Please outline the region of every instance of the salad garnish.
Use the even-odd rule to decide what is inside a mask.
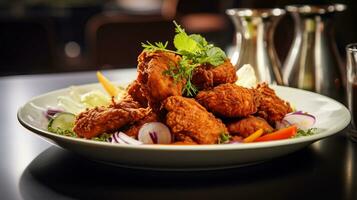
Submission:
[[[318,129],[316,128],[310,128],[306,130],[299,129],[294,137],[296,138],[300,137],[309,136],[316,134],[318,131]]]
[[[226,133],[221,133],[220,137],[219,138],[218,144],[224,144],[229,143],[232,137],[230,134]]]
[[[246,65],[236,72],[233,66],[222,50],[207,42],[205,38],[197,34],[187,34],[183,28],[174,21],[176,33],[173,42],[176,50],[167,50],[168,42],[142,43],[145,51],[139,57],[138,77],[126,88],[114,84],[99,71],[97,73],[98,82],[103,86],[104,90],[89,90],[79,87],[71,87],[68,95],[58,97],[58,107],[51,107],[46,110],[42,110],[45,116],[49,120],[48,131],[61,135],[71,137],[82,137],[92,140],[127,145],[160,144],[175,144],[180,145],[191,144],[239,144],[278,140],[308,136],[318,133],[318,129],[314,128],[316,117],[303,111],[294,111],[290,104],[276,95],[275,91],[265,83],[258,84],[254,70],[250,65]],[[194,74],[197,87],[191,82]]]
[[[170,52],[181,55],[181,59],[179,63],[179,69],[172,67],[164,73],[172,77],[176,80],[187,80],[182,92],[188,96],[194,96],[198,91],[197,87],[192,83],[192,78],[193,72],[195,68],[202,65],[209,64],[215,67],[223,63],[227,58],[227,57],[223,50],[207,42],[205,38],[198,34],[192,34],[188,35],[183,28],[174,21],[176,34],[173,41],[176,50],[168,50],[167,48],[168,42],[163,43],[161,42],[156,42],[153,44],[149,42],[141,44],[145,51],[153,52],[156,51],[165,51]]]

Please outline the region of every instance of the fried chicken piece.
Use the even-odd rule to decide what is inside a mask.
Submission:
[[[186,139],[188,140],[178,141],[171,144],[175,145],[196,145],[198,144],[191,139]],[[189,138],[188,136],[187,138]]]
[[[196,95],[196,100],[208,110],[217,115],[223,117],[230,117],[228,118],[237,117],[245,117],[249,115],[253,114],[257,112],[258,102],[255,101],[253,90],[236,85],[234,84],[228,83],[226,84],[222,84],[216,87],[211,90],[205,91],[201,91]]]
[[[193,141],[178,141],[171,144],[175,145],[197,145],[197,143]]]
[[[270,124],[274,124],[277,121],[281,121],[287,113],[293,112],[292,111],[292,109],[289,103],[284,101],[281,99],[276,95],[274,90],[270,88],[269,87],[266,83],[262,83],[257,86],[255,90],[255,95],[260,104],[258,107],[258,111],[257,115],[267,120]]]
[[[243,137],[241,136],[236,135],[232,136],[232,137],[230,141],[230,142],[234,143],[232,142],[238,142],[239,143],[243,142]]]
[[[141,90],[141,86],[139,82],[136,80],[135,80],[128,86],[127,91],[129,95],[134,99],[132,100],[139,102],[142,107],[147,107],[148,105],[147,99],[146,98]]]
[[[137,79],[141,86],[141,90],[148,101],[149,106],[155,111],[158,111],[161,105],[161,101],[165,100],[167,97],[172,96],[182,95],[182,91],[185,81],[181,80],[175,81],[172,77],[164,73],[168,70],[177,67],[178,63],[181,58],[177,55],[172,53],[159,51],[155,52],[148,52],[144,51],[139,55],[138,60],[138,70],[139,74]]]
[[[163,106],[168,112],[166,116],[166,123],[169,128],[174,135],[176,139],[182,140],[182,138],[187,137],[191,138],[195,142],[199,144],[216,144],[218,141],[218,139],[222,133],[227,133],[227,130],[224,124],[211,113],[210,113],[203,107],[193,99],[180,96],[172,96],[163,101]],[[184,139],[185,142],[188,139]]]
[[[76,134],[80,137],[84,137],[89,139],[99,135],[105,132],[111,132],[116,130],[122,127],[127,124],[137,121],[147,116],[150,110],[149,109],[141,108],[139,103],[135,101],[129,96],[118,103],[113,102],[110,106],[106,107],[97,107],[92,109],[88,109],[80,114],[76,117],[75,125],[73,129]]]
[[[197,145],[197,142],[196,142],[191,138],[187,135],[179,133],[175,135],[175,140],[173,141],[177,141],[171,144],[178,145]]]
[[[133,137],[137,138],[140,128],[145,124],[151,122],[156,122],[160,121],[160,120],[157,115],[152,111],[150,111],[150,112],[147,116],[140,120],[136,122],[132,125],[127,128],[127,129],[122,132],[124,132],[128,135],[132,137]]]
[[[228,83],[233,83],[237,81],[236,70],[231,63],[229,59],[227,59],[224,63],[216,67],[210,65],[206,65],[198,67],[193,73],[192,82],[197,88],[201,90],[211,88],[221,84]]]
[[[273,131],[274,129],[270,126],[268,122],[262,118],[258,117],[250,116],[249,117],[236,121],[231,122],[226,124],[228,130],[231,135],[239,135],[243,137],[247,137],[251,134],[255,132],[260,129],[263,129],[264,133],[268,133]]]

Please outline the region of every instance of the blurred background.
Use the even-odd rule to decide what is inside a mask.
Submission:
[[[172,41],[174,30],[172,20],[175,20],[185,28],[188,33],[199,33],[218,46],[227,51],[232,46],[234,37],[234,27],[224,10],[230,8],[254,8],[277,7],[283,8],[290,4],[320,4],[342,3],[347,5],[347,10],[337,14],[334,19],[334,27],[336,40],[340,55],[344,58],[344,48],[346,44],[357,41],[357,24],[353,22],[357,17],[357,1],[327,1],[317,0],[311,1],[271,0],[136,0],[0,0],[0,76],[20,74],[49,73],[89,70],[136,67],[136,59],[141,50],[140,42],[151,41]],[[275,44],[279,59],[283,62],[290,47],[294,31],[293,21],[290,15],[286,15],[280,22],[276,30],[275,39]]]

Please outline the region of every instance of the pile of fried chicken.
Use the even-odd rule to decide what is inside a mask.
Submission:
[[[132,137],[137,138],[139,130],[146,122],[161,122],[167,125],[174,137],[173,144],[217,144],[222,134],[230,134],[234,140],[241,140],[261,128],[267,133],[273,131],[276,122],[282,120],[284,116],[292,110],[289,104],[278,97],[273,90],[264,83],[260,84],[255,88],[245,88],[234,84],[237,80],[236,72],[229,59],[219,66],[203,65],[195,68],[192,77],[192,83],[200,90],[195,97],[185,97],[182,93],[186,80],[175,80],[164,72],[171,67],[179,67],[180,56],[173,53],[160,51],[152,52],[143,51],[138,58],[137,79],[131,83],[127,89],[127,95],[119,102],[114,101],[109,107],[98,107],[84,111],[76,117],[74,131],[79,137],[90,138],[95,137],[103,133],[111,133],[119,130]]]

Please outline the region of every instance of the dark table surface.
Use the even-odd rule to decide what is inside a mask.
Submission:
[[[0,123],[2,130],[0,134],[0,199],[126,199],[270,199],[357,199],[357,144],[347,139],[345,131],[317,142],[295,153],[257,165],[226,170],[197,172],[167,172],[136,170],[110,166],[92,162],[46,142],[21,126],[18,122],[16,116],[17,109],[31,98],[42,93],[72,85],[96,82],[95,72],[45,75],[31,75],[4,77],[0,78]],[[118,70],[105,72],[111,80],[131,79]]]

